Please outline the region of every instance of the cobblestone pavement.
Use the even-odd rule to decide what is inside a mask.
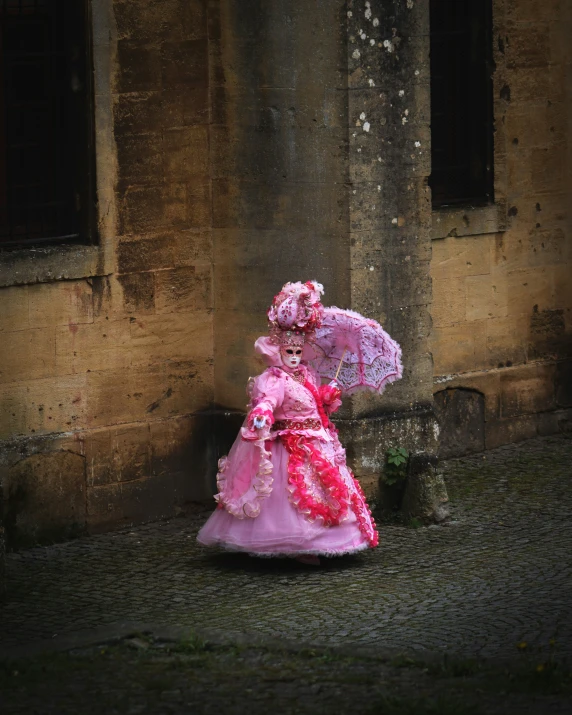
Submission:
[[[394,526],[381,527],[381,547],[355,556],[328,560],[319,569],[279,559],[260,560],[237,554],[214,554],[196,544],[195,535],[207,513],[9,555],[7,571],[9,591],[0,616],[0,650],[42,639],[57,640],[76,631],[128,622],[214,629],[232,634],[246,632],[277,639],[284,638],[326,644],[359,644],[388,649],[455,653],[460,657],[514,657],[517,643],[525,641],[529,650],[547,647],[553,637],[562,656],[572,655],[572,490],[572,440],[563,436],[535,440],[468,458],[449,461],[444,465],[454,518],[448,525],[417,529]]]

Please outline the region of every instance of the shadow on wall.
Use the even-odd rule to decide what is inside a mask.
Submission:
[[[207,418],[205,422],[205,430],[194,433],[191,448],[191,452],[195,454],[202,454],[204,462],[203,475],[195,475],[196,485],[195,492],[187,496],[188,501],[208,502],[217,491],[216,479],[218,460],[228,454],[233,443],[237,436],[245,418],[245,413],[216,404],[211,411],[204,413]]]
[[[2,529],[5,529],[6,544],[10,550],[63,541],[83,535],[173,517],[193,503],[214,504],[212,496],[216,491],[217,464],[220,457],[227,454],[244,420],[244,414],[217,404],[211,409],[176,419],[170,429],[155,435],[155,443],[148,442],[149,431],[142,427],[143,441],[139,432],[127,431],[134,441],[125,443],[116,455],[105,442],[97,464],[99,481],[89,480],[85,445],[75,440],[71,446],[78,452],[59,448],[50,441],[41,439],[14,445],[11,460],[0,466],[0,553],[2,548]],[[144,470],[134,478],[125,467],[140,460],[145,464]],[[92,457],[93,444],[89,443],[86,450]]]
[[[485,450],[485,399],[483,394],[477,391],[463,388],[448,388],[434,394],[435,410],[440,427],[440,441],[439,456],[443,459],[461,456]]]

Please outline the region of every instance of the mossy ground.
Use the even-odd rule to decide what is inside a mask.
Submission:
[[[323,649],[282,650],[278,647],[217,645],[191,634],[181,641],[157,641],[148,633],[134,635],[116,642],[74,651],[0,662],[0,702],[4,715],[99,713],[249,713],[362,713],[366,715],[461,715],[562,712],[572,703],[572,672],[563,664],[554,662],[547,668],[540,670],[534,660],[527,657],[509,667],[471,660],[446,659],[426,661],[405,656],[385,657],[354,655]]]

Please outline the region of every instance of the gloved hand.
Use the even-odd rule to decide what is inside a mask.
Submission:
[[[266,417],[263,415],[258,416],[254,417],[253,424],[256,429],[263,429],[266,424]]]
[[[251,430],[260,430],[273,424],[273,417],[271,412],[265,409],[256,406],[250,413],[248,417],[248,428]]]
[[[320,391],[322,399],[325,405],[330,405],[341,398],[341,391],[338,387],[333,385],[331,384],[321,386]]]
[[[325,412],[329,415],[338,410],[342,403],[341,400],[341,391],[334,380],[332,382],[326,385],[322,385],[320,388],[320,397],[324,406]]]

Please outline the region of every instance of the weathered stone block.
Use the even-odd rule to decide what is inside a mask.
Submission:
[[[509,367],[525,362],[527,357],[527,347],[529,335],[529,321],[528,316],[520,315],[498,318],[492,318],[487,321],[486,330],[486,341],[488,365],[492,367]]]
[[[180,85],[191,86],[206,86],[208,82],[208,42],[204,39],[188,40],[176,42],[166,41],[161,45],[161,69],[163,86],[173,88]]]
[[[568,357],[572,352],[572,333],[567,330],[564,309],[559,310],[533,311],[529,321],[528,352],[529,359],[560,359]]]
[[[187,185],[186,198],[186,225],[190,228],[210,227],[212,223],[212,208],[211,187],[209,181],[202,178],[198,182]]]
[[[555,388],[556,400],[558,407],[572,407],[572,360],[568,359],[557,363],[555,374]]]
[[[477,369],[486,365],[486,321],[472,321],[450,326],[438,327],[433,328],[431,343],[434,362],[434,369],[435,375],[445,375],[449,373],[461,373]]]
[[[530,203],[533,208],[533,218],[530,222],[540,223],[540,225],[543,229],[557,227],[567,230],[568,226],[567,220],[570,213],[567,194],[560,191],[556,191],[544,194],[540,198],[538,195],[526,197],[526,200]]]
[[[533,310],[540,311],[554,308],[554,287],[552,271],[548,268],[530,268],[508,272],[507,278],[508,302],[508,315],[515,315],[525,313],[532,314]]]
[[[429,274],[429,267],[428,262],[404,261],[400,264],[394,265],[383,264],[377,275],[383,276],[382,282],[385,299],[385,309],[394,311],[406,307],[415,305],[420,306],[427,306],[431,301],[431,282]],[[365,286],[369,280],[379,280],[378,276],[372,276],[372,271],[355,269],[356,278],[362,274]]]
[[[87,280],[78,280],[39,284],[29,286],[27,292],[30,327],[37,328],[55,325],[72,325],[93,322],[93,289]]]
[[[274,105],[262,108],[258,124],[251,126],[246,125],[216,126],[211,127],[211,151],[212,175],[216,178],[229,178],[276,183],[291,182],[305,182],[332,183],[332,169],[347,160],[347,130],[314,124],[311,128],[291,126],[291,117],[295,115],[295,108],[291,107],[282,114]],[[283,133],[288,133],[289,141],[277,145],[276,136]],[[248,150],[248,159],[244,156]]]
[[[172,227],[178,229],[185,229],[194,224],[189,223],[187,205],[187,185],[182,183],[175,183],[164,186],[132,186],[127,188],[121,198],[121,207],[120,214],[122,234],[141,233],[159,230],[166,227]]]
[[[161,88],[161,59],[160,50],[156,47],[150,47],[138,41],[120,39],[117,44],[117,59],[119,66],[116,81],[116,88],[119,93],[153,91]]]
[[[497,318],[506,316],[508,311],[508,289],[505,281],[502,277],[490,275],[468,276],[465,280],[467,294],[466,299],[466,321],[487,320],[491,318]]]
[[[465,278],[451,278],[447,280],[432,279],[432,289],[433,297],[431,307],[431,312],[433,323],[436,327],[444,326],[462,322],[466,319],[467,307],[466,303],[467,299],[467,290]]]
[[[20,380],[29,380],[38,379],[55,374],[55,336],[53,328],[37,328],[4,333],[0,346],[0,383],[13,382]]]
[[[162,159],[163,153],[163,140],[161,134],[155,133],[148,134],[126,135],[119,138],[117,142],[117,149],[118,171],[121,186],[126,187],[132,184],[150,184],[157,185],[163,182],[164,176]]]
[[[212,249],[211,230],[205,228],[157,234],[135,240],[123,240],[118,243],[118,273],[128,273],[186,266],[199,262],[210,261]]]
[[[87,324],[73,325],[56,328],[55,361],[55,375],[66,375],[103,370],[121,370],[131,364],[130,347],[131,337],[129,319]]]
[[[432,241],[432,250],[431,274],[434,279],[445,281],[459,277],[486,274],[490,272],[490,260],[489,247],[493,237],[485,235],[477,238],[472,237],[462,238],[451,237]],[[438,294],[438,290],[434,290],[434,294]]]
[[[86,418],[87,426],[96,427],[171,417],[207,408],[213,403],[213,368],[211,359],[171,361],[167,358],[154,365],[143,365],[125,370],[118,376],[103,372],[89,374],[87,382],[86,397],[88,408]]]
[[[207,126],[189,126],[191,127],[174,128],[164,132],[163,137],[163,162],[164,174],[171,180],[182,180],[187,181],[189,177],[194,175],[205,176],[209,175],[209,134]]]
[[[507,68],[511,69],[527,67],[544,67],[550,62],[550,46],[549,35],[547,27],[543,25],[532,27],[512,25],[510,29],[505,55]]]
[[[517,105],[527,102],[535,102],[544,104],[547,98],[554,102],[562,101],[564,97],[565,75],[562,67],[553,64],[548,67],[520,68],[516,71],[510,73],[510,91],[511,103]]]
[[[537,422],[537,431],[539,436],[547,436],[561,433],[568,434],[572,432],[572,410],[568,409],[563,409],[542,413],[536,414]]]
[[[163,39],[174,40],[197,39],[206,37],[207,27],[207,0],[162,0],[158,3],[151,0],[115,0],[113,6],[116,19],[118,38],[123,39],[132,39],[139,42],[160,43]]]
[[[41,543],[49,543],[79,535],[85,528],[86,479],[85,474],[85,459],[79,455],[68,452],[37,453],[18,462],[7,471],[4,486],[6,500],[4,517],[8,544],[14,548]]]
[[[506,167],[507,177],[507,185],[510,187],[511,193],[516,194],[529,193],[534,185],[530,156],[531,151],[521,151],[514,148],[507,155]],[[539,152],[545,150],[535,150]]]
[[[88,528],[91,533],[95,533],[115,527],[116,528],[124,525],[123,516],[123,501],[121,497],[121,483],[101,485],[88,488],[87,493],[87,499],[86,520]]]
[[[124,305],[124,309],[126,313],[134,313],[138,315],[143,315],[155,312],[155,279],[153,271],[143,273],[131,273],[118,276],[118,281],[122,289]]]
[[[156,309],[158,313],[197,311],[211,310],[212,306],[212,283],[211,266],[207,264],[180,268],[164,271],[155,272],[156,296]]]
[[[514,443],[535,437],[537,434],[537,415],[523,415],[523,416],[491,421],[487,421],[485,425],[485,439],[486,449],[494,449],[502,445]]]
[[[308,185],[295,183],[263,184],[217,179],[212,182],[213,194],[213,227],[218,228],[230,228],[285,229],[295,225],[301,231],[320,224],[322,231],[335,227],[343,220],[347,212],[347,187],[328,184],[314,184],[311,192]]]
[[[217,285],[220,292],[219,305],[226,310],[236,309],[249,314],[253,320],[263,328],[265,311],[269,300],[286,280],[305,280],[304,276],[312,275],[326,286],[328,301],[341,305],[349,300],[349,285],[347,265],[349,250],[345,234],[337,227],[330,232],[327,227],[310,225],[288,230],[288,240],[285,240],[284,229],[278,228],[263,230],[257,228],[231,229],[214,229],[213,234],[213,261],[216,274],[219,279]],[[272,270],[260,270],[260,266],[269,266]]]
[[[439,455],[443,460],[485,450],[485,396],[477,391],[460,388],[449,388],[435,393],[435,408],[440,427],[439,446]]]
[[[448,497],[445,482],[442,474],[438,469],[438,459],[434,454],[421,452],[410,454],[408,465],[407,478],[401,508],[403,514],[407,519],[415,518],[420,520],[425,524],[438,523],[443,521],[450,515],[447,507]]]
[[[198,358],[208,358],[212,356],[213,347],[212,328],[212,316],[208,311],[170,313],[159,315],[150,315],[140,319],[135,319],[130,324],[132,365],[159,364],[166,360],[174,361]]]
[[[158,130],[162,125],[163,110],[160,91],[142,93],[122,94],[118,96],[114,105],[114,131],[116,139],[126,134],[141,134],[152,133]]]
[[[95,533],[115,527],[141,523],[169,517],[174,515],[175,500],[174,495],[173,480],[171,476],[148,477],[118,484],[112,484],[90,488],[87,497],[87,522],[90,532]]]
[[[508,109],[506,117],[506,130],[509,141],[518,140],[519,149],[545,146],[565,140],[566,126],[566,109],[564,103],[553,103],[549,102],[520,109]]]
[[[437,453],[438,446],[439,428],[432,410],[419,410],[411,413],[392,414],[355,420],[337,420],[336,425],[340,434],[340,439],[346,448],[349,462],[352,469],[361,480],[371,477],[378,478],[386,461],[386,450],[391,447],[403,447],[411,453],[426,449],[433,454]]]
[[[555,365],[528,365],[511,370],[505,374],[501,374],[501,418],[508,418],[550,410],[555,408],[554,383]]]
[[[530,231],[528,237],[527,251],[529,258],[528,262],[530,266],[555,266],[563,263],[567,258],[567,245],[566,234],[562,228],[552,228],[554,229],[543,230],[539,229]]]
[[[530,168],[536,190],[549,191],[547,190],[559,191],[566,180],[566,167],[567,145],[563,142],[546,148],[536,148],[531,150],[530,155]]]
[[[553,272],[555,285],[555,304],[560,308],[565,310],[572,307],[572,282],[570,279],[570,264],[568,264],[555,267]]]
[[[2,307],[0,314],[0,332],[18,330],[26,330],[29,326],[28,286],[19,286],[15,287],[0,288],[0,300]]]
[[[194,416],[187,416],[172,420],[151,423],[152,474],[157,475],[174,475],[175,493],[176,504],[181,504],[191,501],[208,501],[216,490],[215,481],[216,467],[219,455],[216,450],[216,440],[218,436],[218,423],[213,414],[202,414]]]
[[[209,89],[205,86],[185,86],[174,89],[164,89],[161,94],[161,100],[163,111],[162,121],[165,128],[180,127],[195,125],[208,124],[210,112],[209,99]]]
[[[26,434],[28,427],[26,411],[27,405],[28,392],[26,383],[18,382],[20,383],[9,383],[0,386],[0,403],[4,407],[0,412],[0,439],[9,439],[17,435]]]
[[[320,128],[347,128],[347,113],[345,97],[336,89],[326,87],[323,93],[306,92],[302,93],[291,87],[267,87],[264,92],[254,93],[252,89],[233,85],[212,87],[212,121],[214,125],[227,125],[228,105],[236,107],[239,115],[235,117],[235,121],[245,127],[260,127],[263,119],[270,109],[274,109],[286,128],[313,130]],[[224,128],[232,132],[232,125]],[[266,126],[267,130],[271,130],[271,126]]]
[[[84,441],[84,448],[87,472],[87,483],[89,487],[96,487],[106,484],[128,481],[149,476],[151,472],[150,428],[148,423],[141,424],[122,425],[115,428],[93,431],[88,433]]]

